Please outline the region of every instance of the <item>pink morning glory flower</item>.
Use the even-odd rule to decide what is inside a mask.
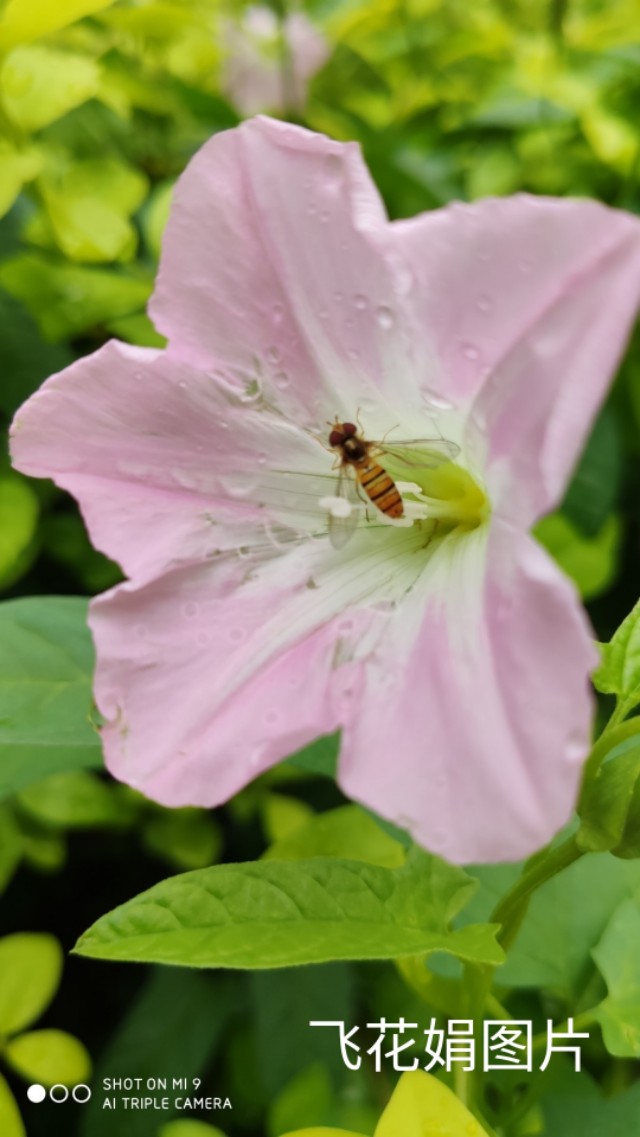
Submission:
[[[250,7],[235,20],[225,21],[223,29],[223,46],[226,54],[222,77],[222,88],[232,104],[245,115],[252,115],[262,111],[301,111],[305,105],[308,83],[329,58],[330,50],[327,40],[303,12],[291,12],[280,21],[274,11],[262,4]]]
[[[113,774],[166,805],[216,806],[277,761],[322,735],[342,730],[338,779],[345,793],[410,831],[415,840],[454,861],[517,859],[543,844],[569,817],[589,742],[592,708],[588,676],[597,659],[588,623],[572,586],[528,533],[533,522],[558,503],[622,349],[640,295],[640,223],[594,202],[522,197],[458,205],[391,224],[356,147],[263,117],[214,137],[191,161],[177,188],[151,312],[169,344],[163,352],[111,342],[54,377],[18,412],[13,431],[14,464],[27,474],[50,477],[78,498],[94,544],[120,562],[129,580],[93,602],[90,620],[97,648],[95,696],[102,714],[106,762]],[[327,422],[360,423],[364,439],[445,440],[453,459],[404,468],[400,458],[378,457],[403,496],[403,517],[389,518],[365,497],[339,496]],[[357,510],[355,532],[330,540],[329,527]]]

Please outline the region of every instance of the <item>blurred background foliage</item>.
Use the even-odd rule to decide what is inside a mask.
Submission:
[[[357,139],[393,218],[463,200],[521,192],[592,196],[618,207],[640,212],[640,8],[635,0],[315,0],[247,5],[229,0],[0,0],[0,589],[5,600],[48,594],[89,596],[119,581],[119,569],[92,549],[74,504],[50,484],[29,481],[9,469],[5,433],[15,408],[49,375],[114,335],[139,345],[162,345],[146,314],[174,182],[192,154],[213,132],[236,125],[248,108],[279,114],[341,139]],[[243,977],[118,967],[70,959],[60,988],[57,936],[66,950],[96,916],[169,873],[226,860],[347,853],[383,865],[398,864],[403,851],[317,772],[330,767],[335,746],[329,742],[260,780],[214,816],[202,810],[166,811],[104,777],[87,723],[71,770],[50,747],[42,763],[54,776],[25,785],[0,780],[0,932],[5,979],[30,951],[35,961],[23,984],[48,975],[18,1025],[44,1015],[41,1045],[0,1020],[0,1131],[7,1137],[25,1133],[12,1093],[24,1104],[24,1080],[64,1080],[65,1061],[86,1074],[89,1059],[75,1034],[87,1044],[98,1073],[200,1074],[235,1103],[228,1133],[276,1136],[307,1124],[336,1125],[370,1134],[390,1088],[389,1076],[345,1072],[332,1038],[305,1025],[317,1012],[356,1023],[381,1014],[423,1021],[433,1010],[433,988],[386,967],[341,965]],[[538,536],[578,584],[601,639],[609,636],[637,598],[640,534],[640,337],[635,336],[561,508],[540,523]],[[598,853],[598,870],[564,877],[541,893],[523,932],[509,978],[522,1018],[578,1012],[605,986],[591,956],[617,906],[640,893],[640,870]],[[632,1134],[640,1112],[635,1050],[612,1057],[597,1035],[590,1043],[583,1075],[564,1070],[514,1086],[498,1080],[487,1089],[497,1133],[512,1137]],[[196,1137],[210,1131],[192,1121],[162,1125],[150,1112],[114,1118],[93,1107],[28,1107],[29,1133],[112,1137]],[[21,670],[9,615],[0,628],[0,673],[4,679]],[[86,700],[90,682],[90,645],[82,641],[77,659]],[[481,894],[496,895],[496,874],[483,874]],[[15,747],[15,770],[24,740],[1,740]]]

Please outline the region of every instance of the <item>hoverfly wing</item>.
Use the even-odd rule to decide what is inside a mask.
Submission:
[[[343,548],[353,536],[358,524],[360,512],[360,500],[358,496],[355,481],[350,477],[345,468],[340,468],[335,498],[342,499],[351,508],[343,514],[329,510],[328,519],[328,531],[331,544],[336,549]]]
[[[460,452],[460,447],[456,444],[441,438],[421,438],[395,441],[390,445],[383,441],[371,443],[381,455],[387,455],[409,467],[427,469],[434,469],[447,462],[454,461]]]

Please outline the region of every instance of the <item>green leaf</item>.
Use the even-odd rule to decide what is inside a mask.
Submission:
[[[597,419],[582,455],[573,475],[562,505],[562,514],[586,537],[595,538],[616,506],[620,490],[623,470],[623,448],[619,421],[611,407],[607,405]]]
[[[319,774],[335,779],[339,748],[339,733],[321,738],[286,760],[288,764],[313,774]]]
[[[543,519],[535,528],[535,535],[567,575],[573,579],[584,600],[591,600],[609,588],[617,575],[622,535],[622,523],[618,516],[612,515],[607,518],[596,535],[592,537],[585,537],[562,512],[556,512]]]
[[[618,856],[632,858],[640,856],[640,720],[632,719],[624,728],[637,722],[638,734],[628,738],[605,754],[594,769],[587,765],[578,808],[581,824],[577,837],[580,847],[588,851],[611,850]]]
[[[147,849],[157,856],[182,869],[194,869],[203,867],[217,860],[221,851],[222,839],[220,831],[214,819],[204,810],[193,808],[171,810],[159,810],[146,819],[143,826],[143,839]]]
[[[166,1077],[170,1086],[174,1077],[193,1078],[201,1074],[225,1036],[232,1014],[240,1009],[241,991],[236,977],[226,976],[223,984],[218,977],[186,970],[158,969],[149,976],[136,1000],[108,1044],[94,1073],[94,1085],[102,1085],[103,1078],[124,1077],[133,1073],[142,1079]],[[82,1111],[81,1137],[114,1137],[114,1120],[112,1111],[104,1110],[101,1098],[97,1093]],[[118,1137],[157,1137],[158,1115],[150,1110],[119,1112],[117,1127]]]
[[[211,867],[165,881],[103,917],[79,939],[75,951],[96,958],[164,962],[196,967],[267,968],[344,959],[392,959],[402,955],[441,950],[476,962],[499,963],[503,956],[495,941],[495,927],[485,925],[450,931],[449,924],[474,889],[470,878],[460,869],[416,850],[401,868],[392,870],[353,861],[321,858],[305,861],[268,861]]]
[[[134,168],[107,157],[81,161],[60,170],[47,171],[39,178],[38,185],[57,244],[70,259],[83,261],[96,262],[131,259],[135,252],[137,241],[136,233],[128,218],[145,198],[148,184],[147,179]]]
[[[635,1132],[640,1111],[640,1082],[612,1097],[604,1097],[599,1093],[567,1093],[542,1100],[546,1124],[545,1134],[567,1137],[631,1137]]]
[[[158,1133],[158,1137],[225,1137],[223,1131],[204,1122],[193,1120],[176,1120],[162,1126]]]
[[[473,1117],[453,1091],[440,1080],[421,1070],[403,1075],[397,1085],[376,1129],[376,1137],[420,1137],[468,1137],[487,1137],[486,1132]]]
[[[263,824],[268,840],[273,843],[285,841],[297,831],[305,827],[315,816],[313,809],[306,803],[292,796],[273,792],[265,794],[261,804]]]
[[[64,348],[52,345],[44,341],[35,322],[22,304],[7,293],[0,290],[0,337],[2,344],[2,358],[3,370],[0,388],[0,409],[10,417],[25,399],[36,390],[43,380],[53,373],[61,370],[72,362],[72,355]]]
[[[91,1059],[85,1047],[79,1040],[63,1031],[48,1029],[24,1033],[9,1041],[4,1048],[4,1056],[11,1067],[26,1080],[49,1086],[59,1083],[69,1085],[88,1082],[91,1072]]]
[[[80,770],[53,776],[19,791],[16,799],[20,808],[41,824],[55,828],[125,827],[131,823],[138,812],[127,798],[119,792],[121,787],[110,785],[88,771]]]
[[[42,167],[42,155],[36,147],[19,147],[5,138],[0,138],[0,217],[4,216],[12,206],[24,183],[36,177]]]
[[[89,723],[93,658],[92,644],[86,624],[86,601],[74,598],[34,598],[8,601],[0,605],[0,798],[55,773],[101,764],[99,737]]]
[[[315,816],[304,825],[268,848],[263,859],[276,860],[297,860],[319,856],[348,858],[390,868],[399,867],[405,860],[406,851],[399,843],[389,836],[356,804],[339,807]]]
[[[152,281],[147,272],[138,268],[125,273],[58,262],[42,254],[33,252],[21,252],[0,264],[0,285],[25,305],[47,338],[56,341],[75,336],[110,320],[137,312],[145,305],[151,291]]]
[[[61,833],[42,827],[34,827],[22,832],[23,853],[25,861],[37,871],[44,873],[53,873],[59,871],[65,864],[67,857],[67,846],[65,838]]]
[[[533,896],[526,918],[504,965],[497,974],[496,982],[507,987],[532,988],[541,987],[573,1006],[588,982],[592,971],[591,949],[597,944],[617,906],[625,899],[640,892],[640,863],[632,861],[622,861],[608,853],[593,853],[585,856],[542,886]],[[469,916],[477,921],[486,918],[485,912],[492,909],[498,896],[508,888],[514,866],[489,866],[472,870],[489,886],[494,879],[500,882],[499,892],[483,888],[471,902]]]
[[[630,898],[617,908],[599,943],[592,953],[596,963],[607,984],[608,996],[599,1006],[595,1013],[601,1025],[606,1047],[613,1056],[640,1058],[640,954],[637,949],[640,942],[640,900]]]
[[[20,43],[28,42],[57,30],[75,21],[88,14],[96,12],[109,6],[114,0],[56,0],[55,5],[49,0],[8,0],[0,19],[0,48],[6,49]]]
[[[28,567],[36,551],[35,541],[39,512],[38,498],[26,480],[14,474],[9,474],[5,477],[0,476],[0,588],[6,588],[21,576]]]
[[[63,963],[62,949],[55,937],[44,934],[17,933],[0,939],[0,1035],[10,1035],[27,1027],[42,1014],[52,999],[59,985]]]
[[[23,847],[20,831],[17,825],[12,812],[7,806],[0,806],[0,894],[4,891],[14,874],[22,857]]]
[[[0,1073],[0,1131],[4,1137],[28,1137],[16,1102],[4,1077]]]
[[[52,122],[98,93],[99,71],[96,61],[89,57],[40,45],[15,48],[5,59],[0,72],[3,107],[11,121],[25,131],[35,131]]]
[[[340,963],[317,966],[257,972],[250,976],[250,988],[253,1000],[258,1070],[268,1098],[273,1099],[302,1067],[318,1062],[330,1075],[335,1085],[345,1081],[345,1069],[332,1031],[324,1028],[309,1028],[309,1022],[317,1019],[351,1021],[355,1013],[354,973],[351,965]]]
[[[610,643],[602,646],[602,661],[592,678],[597,690],[603,693],[615,695],[623,710],[631,710],[640,700],[640,600],[617,630]]]

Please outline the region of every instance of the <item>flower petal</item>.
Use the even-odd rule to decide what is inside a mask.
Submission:
[[[346,549],[334,551],[327,541],[306,541],[281,555],[272,547],[270,560],[261,552],[242,557],[226,553],[206,564],[185,566],[143,586],[125,584],[93,602],[90,622],[99,652],[94,695],[106,723],[103,733],[107,765],[113,774],[169,805],[214,805],[223,802],[264,769],[320,736],[334,731],[348,717],[361,681],[363,648],[381,631],[386,619],[375,603],[392,590],[405,591],[420,570],[420,556],[407,556],[406,544],[416,540],[412,530],[358,531]],[[398,570],[395,559],[398,545],[404,557]],[[384,551],[392,558],[385,567]]]
[[[147,579],[180,562],[207,558],[221,548],[268,542],[268,524],[279,523],[306,533],[324,525],[324,512],[319,502],[335,483],[331,458],[315,439],[256,403],[243,402],[243,397],[212,376],[196,371],[167,354],[112,342],[49,380],[18,413],[13,426],[12,451],[15,466],[32,476],[49,477],[78,498],[94,544],[119,562],[128,574]]]
[[[640,223],[632,216],[589,200],[562,200],[521,194],[510,198],[485,200],[470,204],[456,204],[406,220],[394,222],[381,238],[410,264],[415,282],[406,301],[423,336],[431,336],[438,363],[441,393],[455,403],[468,401],[483,385],[490,374],[496,372],[496,385],[502,385],[496,369],[515,353],[519,345],[535,336],[537,327],[564,298],[574,296],[580,305],[583,282],[607,268],[612,257],[619,271],[606,279],[620,289],[606,304],[614,308],[621,302],[623,311],[620,323],[623,328],[637,303],[637,281]],[[562,365],[556,366],[551,343],[543,344],[541,368],[551,368],[553,388],[561,388]],[[621,348],[619,331],[611,352],[615,359]],[[589,396],[590,380],[588,375],[581,394]],[[624,301],[625,282],[633,293]],[[599,378],[599,392],[607,380]],[[526,382],[531,385],[537,381],[533,375]]]
[[[411,348],[399,299],[403,276],[374,243],[371,236],[387,226],[384,208],[355,144],[342,144],[291,125],[261,117],[247,122],[235,130],[218,134],[200,150],[179,182],[165,238],[159,278],[150,309],[158,327],[168,336],[171,349],[199,367],[222,366],[236,378],[254,372],[257,358],[267,391],[280,384],[279,404],[317,424],[336,414],[351,419],[381,392],[397,404],[416,397]]]
[[[410,831],[421,844],[455,862],[516,860],[537,850],[567,821],[574,803],[580,771],[589,746],[591,707],[588,674],[597,661],[587,623],[573,588],[533,540],[495,521],[489,536],[482,528],[460,538],[448,537],[428,565],[418,585],[389,626],[377,657],[369,665],[358,714],[344,732],[338,780],[346,793]]]

